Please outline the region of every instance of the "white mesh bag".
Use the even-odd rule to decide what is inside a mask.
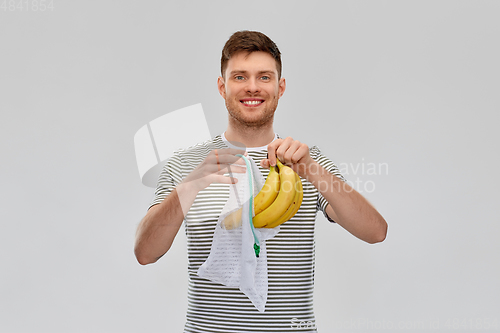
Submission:
[[[239,180],[230,187],[229,198],[220,215],[213,237],[210,255],[199,269],[197,274],[201,277],[226,286],[239,288],[260,312],[264,312],[267,299],[268,286],[267,263],[265,240],[272,238],[279,232],[279,226],[274,228],[254,228],[252,223],[253,209],[253,198],[264,185],[265,180],[254,161],[249,157],[238,155],[245,160],[247,167],[247,173],[237,173],[231,174]],[[242,208],[241,221],[241,226],[229,230],[225,228],[223,222],[226,216]]]

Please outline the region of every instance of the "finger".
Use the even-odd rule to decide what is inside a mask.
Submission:
[[[246,173],[247,169],[246,166],[230,165],[226,165],[228,166],[223,167],[221,171],[217,172],[223,174],[227,174],[226,173],[231,175],[233,173]]]
[[[214,154],[212,159],[204,164],[203,168],[206,175],[215,173],[222,174],[227,173],[230,168],[234,170],[232,171],[238,173],[246,172],[246,163],[238,164],[238,160],[242,158],[232,158],[220,157],[216,158]],[[222,161],[229,161],[235,163],[225,163]]]
[[[215,149],[210,152],[214,154],[216,153],[219,155],[231,155],[235,156],[239,154],[243,155],[247,155],[246,150],[231,148],[226,148],[222,149]]]
[[[292,141],[290,144],[290,145],[284,153],[283,156],[283,160],[282,162],[288,165],[289,165],[293,164],[293,160],[292,158],[297,150],[300,148],[301,143],[298,141]]]
[[[231,166],[227,165],[223,166],[219,165],[211,165],[206,171],[205,176],[216,175],[221,175],[219,176],[226,175],[226,174],[231,176],[232,174],[237,173],[246,173],[246,167],[244,166]]]
[[[219,156],[217,150],[214,150],[215,158],[216,158],[216,162],[219,172],[220,170],[220,163]]]
[[[261,167],[268,169],[270,168],[270,163],[269,159],[262,159],[260,163]]]
[[[306,144],[302,143],[301,142],[299,146],[294,153],[291,158],[291,162],[295,164],[295,163],[299,163],[304,157],[309,156],[309,148]]]
[[[290,136],[283,140],[283,141],[280,145],[276,151],[276,155],[278,159],[279,158],[282,163],[286,163],[287,165],[287,162],[285,162],[285,156],[284,156],[286,152],[289,148],[293,142],[293,139]]]
[[[246,165],[245,161],[239,156],[235,156],[238,154],[245,156],[248,154],[244,151],[233,149],[218,149],[212,151],[209,158],[208,157],[207,162],[215,164],[235,164]]]
[[[270,166],[276,166],[276,151],[280,145],[281,145],[284,140],[282,139],[276,139],[276,140],[269,144],[268,147],[268,158]]]
[[[238,179],[233,177],[221,175],[216,175],[216,176],[214,179],[213,183],[230,184],[236,184],[238,181]]]
[[[220,165],[246,165],[246,162],[241,157],[232,155],[219,155],[218,160]]]

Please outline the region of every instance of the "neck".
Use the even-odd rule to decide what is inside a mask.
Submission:
[[[243,128],[232,126],[231,122],[230,122],[226,131],[225,134],[226,139],[236,146],[243,146],[247,148],[264,146],[272,142],[275,136],[273,128],[272,123],[268,125],[260,127],[247,127]]]

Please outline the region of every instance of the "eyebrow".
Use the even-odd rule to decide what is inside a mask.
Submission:
[[[244,74],[248,73],[248,71],[242,70],[234,70],[229,73],[231,75],[240,74]],[[261,70],[263,71],[258,71],[258,74],[266,74],[277,75],[271,70]]]

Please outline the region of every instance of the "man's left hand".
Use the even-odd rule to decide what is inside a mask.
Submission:
[[[309,153],[309,148],[306,144],[294,139],[290,137],[283,139],[277,139],[268,145],[268,158],[261,161],[261,166],[267,168],[271,166],[275,166],[277,157],[283,164],[290,166],[300,177],[307,179],[307,173],[310,168],[310,165],[316,163],[311,157]]]

